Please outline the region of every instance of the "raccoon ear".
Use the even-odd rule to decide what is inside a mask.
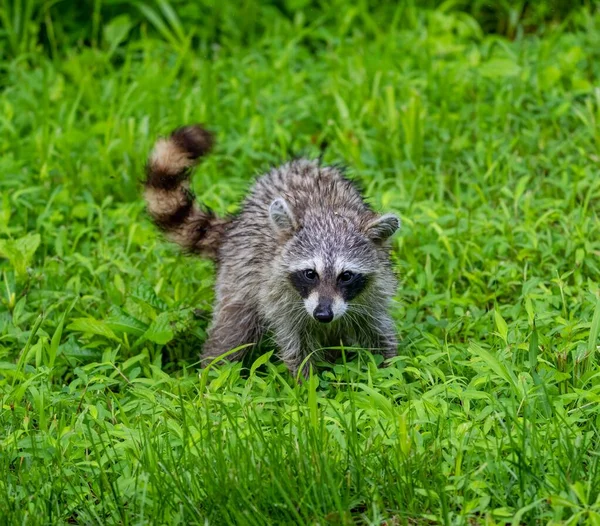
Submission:
[[[366,230],[366,235],[374,241],[383,242],[393,235],[400,227],[400,221],[398,217],[393,214],[384,214],[367,225]]]
[[[293,214],[285,200],[281,198],[276,198],[271,204],[269,208],[269,214],[271,222],[275,230],[279,232],[289,232],[295,230],[297,225]]]

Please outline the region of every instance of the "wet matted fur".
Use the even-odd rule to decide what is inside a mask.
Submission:
[[[216,300],[208,338],[203,351],[203,359],[213,359],[244,345],[248,345],[227,359],[239,359],[268,333],[273,336],[281,358],[295,375],[303,362],[305,375],[310,361],[322,350],[344,344],[370,349],[388,358],[397,355],[396,329],[388,311],[398,283],[391,268],[389,239],[399,227],[399,219],[393,214],[379,215],[365,202],[357,188],[337,168],[322,166],[319,162],[303,159],[293,161],[272,170],[258,179],[249,192],[237,217],[219,218],[198,204],[189,186],[190,169],[213,147],[213,135],[201,126],[193,125],[177,129],[169,137],[158,139],[148,160],[145,193],[148,211],[156,225],[172,240],[188,251],[217,261]]]

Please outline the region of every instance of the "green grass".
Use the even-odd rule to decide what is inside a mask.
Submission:
[[[0,5],[5,20],[0,38],[0,276],[0,518],[8,524],[424,524],[600,524],[600,217],[600,13],[584,6],[561,23],[514,33],[514,40],[483,32],[477,20],[447,3],[433,10],[409,2],[367,10],[366,2],[311,9],[307,2],[287,2],[288,12],[248,1],[203,20],[202,11],[189,4],[186,17],[172,13],[167,2],[148,3],[152,12],[129,3],[128,15],[102,19],[102,1],[88,18],[90,38],[64,39],[70,19],[24,0]],[[248,363],[199,369],[197,362],[210,314],[214,274],[210,262],[185,257],[161,239],[144,214],[139,182],[152,140],[176,126],[198,120],[217,130],[218,148],[197,172],[193,183],[200,198],[220,213],[233,212],[255,175],[295,153],[318,156],[320,143],[327,143],[326,162],[345,162],[376,208],[400,214],[404,227],[394,243],[394,260],[401,282],[394,314],[402,341],[393,366],[380,370],[368,352],[322,368],[307,382],[298,386],[267,346]]]

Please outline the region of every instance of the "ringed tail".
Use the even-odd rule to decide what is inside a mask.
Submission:
[[[214,142],[213,134],[199,125],[191,125],[175,129],[169,137],[157,140],[147,162],[144,194],[148,212],[156,226],[165,233],[168,238],[189,252],[199,254],[216,260],[221,240],[229,220],[217,217],[210,211],[201,207],[197,202],[191,189],[189,180],[192,168],[211,150]]]

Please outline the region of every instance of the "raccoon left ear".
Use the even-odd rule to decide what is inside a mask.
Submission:
[[[271,222],[275,230],[279,232],[290,232],[296,229],[296,220],[286,201],[281,198],[276,198],[271,204],[269,208],[269,214]]]
[[[393,214],[384,214],[367,225],[366,230],[367,236],[374,241],[383,242],[393,235],[400,227],[400,221],[398,217]]]

